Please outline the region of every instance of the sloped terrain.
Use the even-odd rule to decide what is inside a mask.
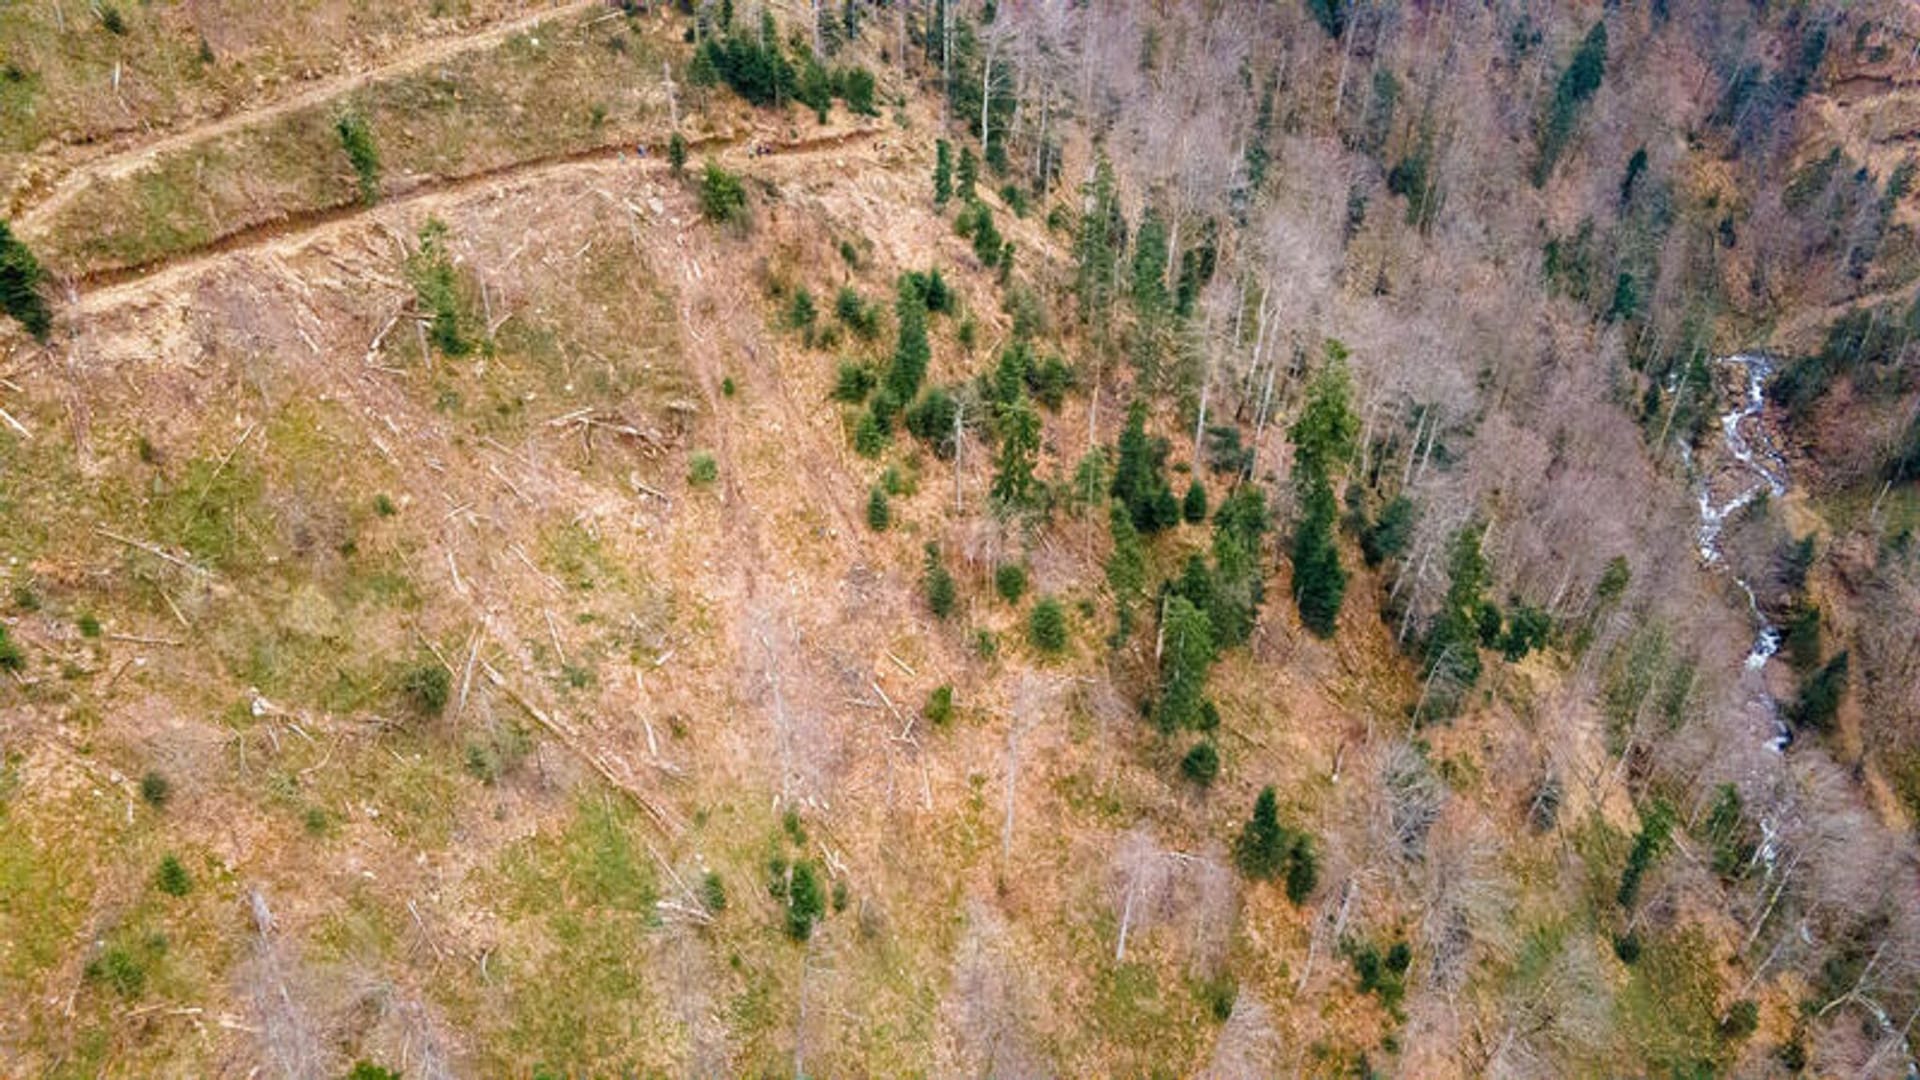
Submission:
[[[1796,487],[1727,524],[1724,561],[1701,562],[1697,491],[1718,505],[1750,481],[1714,425],[1746,389],[1703,351],[1749,333],[1803,355],[1846,313],[1911,299],[1897,241],[1913,200],[1886,204],[1887,241],[1855,276],[1815,244],[1799,277],[1729,149],[1682,149],[1679,122],[1715,123],[1660,96],[1722,66],[1649,13],[1615,15],[1606,107],[1674,121],[1661,142],[1624,122],[1589,120],[1557,179],[1521,194],[1534,125],[1502,96],[1544,85],[1601,11],[1428,13],[1322,29],[1315,11],[959,11],[948,29],[914,9],[848,4],[831,106],[748,105],[693,38],[807,54],[825,20],[815,11],[700,5],[291,12],[285,24],[143,4],[114,32],[41,5],[0,40],[39,79],[42,126],[8,144],[14,234],[44,262],[56,319],[48,342],[0,325],[0,1071],[20,1075],[663,1075],[1788,1075],[1903,1075],[1920,954],[1920,908],[1896,711],[1912,614],[1870,607],[1901,570],[1908,483],[1846,522],[1834,437],[1777,403],[1758,414]],[[1876,180],[1900,166],[1903,38],[1890,15],[1828,65],[1781,167],[1801,175],[1834,144]],[[1335,431],[1327,540],[1346,592],[1323,627],[1310,614],[1317,422]],[[1780,754],[1768,740],[1849,644],[1866,682]],[[1747,669],[1755,616],[1799,610],[1815,597],[1829,636]],[[1396,122],[1382,73],[1458,72],[1444,111]],[[1636,229],[1679,217],[1640,312],[1586,281],[1648,273]],[[98,119],[104,55],[129,66],[136,125]],[[1636,197],[1616,168],[1647,144],[1660,187]],[[875,116],[848,107],[846,69],[879,71]],[[372,132],[380,167],[356,173],[346,116]],[[1853,374],[1808,415],[1845,428]],[[1178,71],[1246,72],[1218,101]],[[1589,254],[1594,205],[1622,250]],[[1762,26],[1780,57],[1804,26]],[[926,368],[898,389],[923,324]],[[1135,510],[1126,476],[1164,487]],[[1852,207],[1840,169],[1819,197]],[[249,64],[301,78],[247,84]],[[1895,428],[1902,389],[1871,414]]]

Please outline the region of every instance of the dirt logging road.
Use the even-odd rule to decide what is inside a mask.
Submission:
[[[429,180],[369,207],[355,200],[297,213],[236,230],[198,248],[142,264],[75,276],[68,281],[68,294],[77,314],[115,306],[188,275],[225,256],[254,251],[286,254],[333,229],[352,226],[387,214],[398,208],[432,211],[513,184],[533,182],[574,169],[593,168],[657,175],[670,170],[663,154],[653,152],[641,157],[634,146],[623,143],[517,162],[495,169],[439,180]],[[875,141],[882,128],[867,127],[781,143],[772,142],[749,135],[732,135],[689,141],[689,150],[744,169],[757,160],[795,161],[820,157]]]
[[[551,20],[605,8],[604,0],[568,0],[462,35],[434,39],[405,49],[379,66],[317,79],[290,95],[254,108],[243,109],[148,140],[120,140],[104,153],[80,161],[48,184],[20,183],[7,196],[7,215],[25,226],[51,218],[75,196],[93,183],[127,177],[169,153],[335,99],[376,81],[406,75],[472,51],[496,46],[511,36]]]

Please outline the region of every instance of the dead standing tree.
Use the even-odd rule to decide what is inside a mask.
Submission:
[[[953,971],[941,1010],[955,1062],[949,1072],[998,1077],[1027,1077],[1048,1074],[1033,1047],[1029,1015],[1030,987],[1008,940],[1008,930],[1002,916],[989,905],[976,899],[968,901],[966,930],[957,950]]]
[[[1004,814],[1001,851],[1001,866],[1003,875],[1010,861],[1016,822],[1017,792],[1023,739],[1042,721],[1057,699],[1059,687],[1057,680],[1028,671],[1017,676],[1010,706],[1006,770],[1004,784]]]
[[[1211,1060],[1202,1075],[1207,1080],[1252,1080],[1279,1075],[1281,1046],[1273,1026],[1270,1012],[1255,994],[1243,985],[1235,999],[1231,1013],[1216,1042]]]
[[[249,908],[257,933],[253,954],[246,966],[241,979],[248,995],[262,1054],[282,1076],[298,1080],[329,1076],[329,1057],[315,1022],[288,985],[295,963],[278,936],[278,927],[265,898],[257,888],[248,891]]]
[[[1148,927],[1163,914],[1169,899],[1174,869],[1171,856],[1146,830],[1137,827],[1123,835],[1113,855],[1111,886],[1119,919],[1115,955],[1115,963],[1124,962],[1129,936],[1135,926]]]

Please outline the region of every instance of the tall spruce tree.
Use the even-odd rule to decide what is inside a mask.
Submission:
[[[1082,322],[1103,327],[1117,290],[1120,253],[1125,244],[1125,227],[1119,206],[1115,176],[1110,161],[1103,155],[1097,160],[1093,176],[1083,190],[1084,209],[1075,239],[1076,273],[1075,285]]]
[[[1161,663],[1162,690],[1154,718],[1163,733],[1201,727],[1207,672],[1214,659],[1215,649],[1211,624],[1206,612],[1191,602],[1187,596],[1176,593],[1168,597],[1161,630],[1164,646]]]
[[[928,339],[926,302],[923,292],[912,284],[910,277],[902,277],[896,307],[898,330],[894,355],[886,376],[885,387],[896,403],[903,405],[913,400],[921,385],[931,358],[931,349]]]
[[[1130,636],[1135,608],[1145,594],[1147,582],[1147,567],[1145,551],[1130,514],[1124,506],[1116,503],[1110,506],[1109,524],[1113,547],[1106,566],[1106,578],[1115,598],[1117,625],[1113,643],[1116,647]]]
[[[1302,495],[1300,515],[1295,528],[1292,547],[1292,589],[1302,622],[1312,633],[1324,638],[1334,635],[1347,581],[1346,572],[1340,564],[1334,534],[1336,505],[1330,484],[1321,479],[1310,483]]]
[[[1266,786],[1258,795],[1251,815],[1235,844],[1234,855],[1236,864],[1244,875],[1255,880],[1273,880],[1283,874],[1292,846],[1292,837],[1278,821],[1276,792],[1272,786]]]
[[[1445,678],[1452,687],[1465,689],[1476,683],[1482,671],[1479,651],[1485,604],[1483,594],[1489,571],[1481,547],[1485,525],[1471,524],[1456,534],[1449,556],[1449,588],[1426,645],[1425,673],[1429,679]]]
[[[1128,419],[1116,446],[1116,463],[1110,493],[1126,507],[1136,529],[1143,533],[1151,533],[1174,526],[1180,519],[1180,505],[1162,471],[1167,449],[1164,442],[1148,436],[1145,429],[1147,410],[1145,402],[1135,401],[1129,408]]]
[[[1131,296],[1136,309],[1143,319],[1157,319],[1167,308],[1169,298],[1165,274],[1168,257],[1168,226],[1157,209],[1150,202],[1142,216],[1134,240],[1134,253],[1131,268]]]
[[[1656,799],[1643,814],[1641,827],[1630,850],[1617,893],[1616,898],[1621,907],[1630,909],[1635,905],[1644,877],[1658,858],[1669,846],[1674,818],[1673,808],[1664,800]]]
[[[1257,483],[1247,481],[1234,490],[1215,512],[1212,548],[1214,560],[1213,597],[1209,612],[1218,646],[1227,647],[1243,644],[1250,638],[1265,593],[1259,558],[1260,545],[1269,523],[1264,489]]]
[[[1001,410],[997,424],[999,445],[996,455],[995,472],[990,491],[993,499],[1003,507],[1012,510],[1026,509],[1033,505],[1037,491],[1034,473],[1035,462],[1040,443],[1041,423],[1039,414],[1023,390],[1012,403]]]
[[[951,145],[946,139],[939,139],[936,143],[936,158],[933,177],[935,207],[943,207],[951,200],[953,192]]]
[[[1351,389],[1345,362],[1346,350],[1339,342],[1330,340],[1326,346],[1326,363],[1309,388],[1304,409],[1288,433],[1295,450],[1294,474],[1299,510],[1292,543],[1293,592],[1304,626],[1324,638],[1334,634],[1348,579],[1338,557],[1335,526],[1337,508],[1332,479],[1351,457],[1359,425],[1351,407]]]
[[[1534,187],[1543,187],[1570,142],[1582,108],[1599,88],[1604,76],[1608,37],[1604,21],[1597,21],[1590,30],[1559,77],[1539,134],[1538,156],[1532,174]]]

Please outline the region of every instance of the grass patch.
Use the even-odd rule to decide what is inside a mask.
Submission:
[[[1705,1075],[1712,1074],[1720,1040],[1716,998],[1721,984],[1714,962],[1715,950],[1703,932],[1690,926],[1670,935],[1644,937],[1638,961],[1632,966],[1630,980],[1617,999],[1618,1035],[1653,1075]]]
[[[541,1069],[599,1075],[664,1068],[662,1000],[647,980],[656,891],[654,872],[638,833],[644,827],[631,806],[603,792],[581,800],[565,830],[544,832],[508,848],[490,874],[512,928],[494,970],[504,972],[511,1024],[485,1038],[483,1071],[520,1074]]]
[[[258,567],[263,553],[261,501],[264,485],[259,469],[236,454],[233,459],[193,458],[176,478],[162,483],[147,506],[146,523],[150,537],[168,547],[182,549],[202,564],[225,571]]]
[[[619,588],[625,585],[625,574],[607,553],[601,540],[576,522],[569,522],[545,532],[542,543],[542,564],[570,588],[585,592],[606,588]]]

